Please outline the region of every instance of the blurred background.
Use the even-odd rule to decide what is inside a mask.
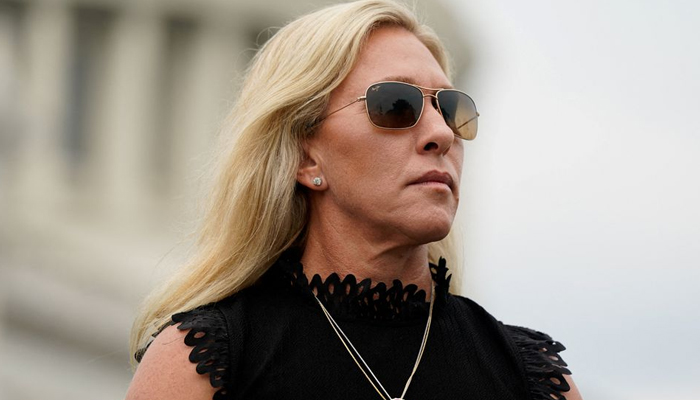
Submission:
[[[457,65],[456,85],[472,95],[481,114],[479,137],[466,145],[459,227],[464,237],[465,291],[500,320],[546,331],[569,347],[564,354],[586,399],[696,399],[700,388],[700,178],[700,91],[699,2],[674,0],[663,2],[617,0],[561,1],[420,0],[415,6],[448,44]],[[245,66],[259,45],[288,20],[331,1],[235,0],[0,0],[0,399],[123,399],[131,376],[127,351],[128,333],[139,302],[152,287],[181,263],[190,247],[200,196],[199,181],[223,118],[233,102]]]

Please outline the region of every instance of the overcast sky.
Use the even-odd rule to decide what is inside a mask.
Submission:
[[[688,1],[521,1],[449,0],[459,12],[465,34],[474,51],[472,74],[460,85],[474,97],[481,115],[478,140],[467,144],[463,185],[461,220],[466,237],[467,293],[504,322],[530,326],[549,333],[570,348],[564,354],[586,399],[696,399],[700,384],[700,210],[700,44],[700,3]]]

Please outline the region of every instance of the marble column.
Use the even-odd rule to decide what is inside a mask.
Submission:
[[[245,35],[231,28],[232,23],[225,24],[218,21],[204,20],[194,33],[185,66],[174,81],[178,88],[172,94],[171,132],[172,148],[172,167],[171,172],[172,192],[181,195],[186,201],[178,212],[188,213],[193,210],[187,206],[201,194],[198,174],[202,174],[202,167],[208,162],[224,119],[232,105],[247,55],[246,50]]]
[[[19,73],[19,102],[20,114],[19,131],[21,135],[14,167],[17,172],[15,194],[16,204],[22,208],[33,207],[37,210],[46,210],[67,193],[66,159],[63,150],[62,136],[64,132],[68,93],[68,70],[71,55],[72,21],[68,6],[59,2],[32,2],[27,4],[25,19],[22,32],[24,58],[22,62],[24,68]]]
[[[90,178],[94,196],[99,199],[100,207],[114,221],[140,214],[152,199],[148,176],[152,171],[148,144],[157,126],[157,108],[159,84],[159,72],[162,68],[164,31],[162,22],[154,12],[128,9],[119,14],[109,35],[105,66],[106,70],[100,98],[99,116],[89,134],[91,146],[89,162],[93,170]]]

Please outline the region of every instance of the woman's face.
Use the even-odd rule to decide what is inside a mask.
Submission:
[[[459,202],[459,187],[463,156],[463,142],[456,138],[428,97],[424,101],[423,114],[415,127],[403,130],[388,130],[375,127],[368,119],[364,102],[360,101],[326,118],[306,146],[308,159],[300,170],[299,181],[313,190],[311,197],[313,216],[331,224],[349,224],[360,229],[367,239],[397,241],[409,245],[418,245],[440,240],[449,232]],[[427,48],[411,33],[401,28],[385,27],[377,30],[370,37],[355,67],[342,84],[332,93],[327,112],[343,107],[365,93],[370,84],[382,81],[404,81],[429,88],[448,88],[452,87],[438,63]],[[310,183],[314,176],[321,176],[323,184],[317,187]]]

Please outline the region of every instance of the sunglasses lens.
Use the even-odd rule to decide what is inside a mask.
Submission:
[[[446,122],[454,132],[458,136],[466,140],[471,140],[476,137],[478,125],[478,116],[474,101],[465,93],[455,90],[441,90],[437,95],[440,106],[441,112]]]
[[[422,111],[423,103],[423,99],[422,92],[417,88],[407,84],[396,82],[384,82],[370,86],[367,91],[366,96],[366,102],[368,114],[371,121],[378,127],[394,129],[407,128],[415,125]]]

